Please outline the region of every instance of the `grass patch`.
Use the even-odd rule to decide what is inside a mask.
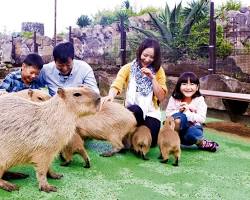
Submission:
[[[0,195],[1,199],[13,199],[24,200],[43,199],[64,200],[68,199],[103,200],[115,200],[113,199],[125,200],[129,199],[138,200],[176,199],[180,200],[201,199],[205,200],[218,199],[249,199],[250,195],[250,172],[249,168],[250,158],[250,149],[249,142],[239,139],[219,134],[215,131],[210,129],[205,129],[205,134],[208,139],[212,139],[216,141],[220,144],[220,150],[215,153],[200,151],[195,148],[182,148],[182,153],[179,167],[172,167],[173,159],[170,159],[169,164],[161,164],[157,158],[159,154],[159,148],[152,148],[148,155],[150,161],[144,161],[136,157],[130,152],[123,154],[118,154],[110,158],[99,157],[99,153],[111,148],[106,142],[91,140],[86,143],[87,150],[91,159],[91,169],[84,169],[82,159],[79,155],[75,155],[73,161],[69,167],[61,167],[59,159],[56,159],[53,164],[53,169],[65,175],[61,180],[53,180],[49,179],[49,183],[57,186],[59,192],[53,193],[39,192],[34,170],[31,166],[16,167],[11,170],[19,171],[31,175],[27,179],[10,181],[20,186],[20,190],[10,193],[0,189]]]

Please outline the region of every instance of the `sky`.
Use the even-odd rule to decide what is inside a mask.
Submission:
[[[0,32],[9,34],[13,32],[20,32],[22,22],[38,22],[44,24],[45,31],[45,35],[52,37],[54,30],[54,4],[55,0],[1,0],[0,25]],[[106,9],[112,9],[119,8],[124,0],[57,0],[57,33],[67,32],[68,26],[77,27],[76,22],[78,17],[85,15],[92,16],[99,11]],[[159,8],[164,8],[167,1],[170,8],[173,8],[175,4],[177,4],[182,0],[129,0],[130,4],[134,10],[138,11],[141,9],[149,6],[153,6]],[[215,7],[221,5],[221,3],[226,2],[226,0],[213,0],[215,3]],[[242,4],[250,6],[249,0],[241,0]],[[192,0],[183,0],[183,5]]]

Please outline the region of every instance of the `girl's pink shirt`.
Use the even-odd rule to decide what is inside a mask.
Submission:
[[[188,108],[185,112],[184,110],[184,114],[186,114],[188,121],[189,121],[195,124],[199,123],[200,124],[204,123],[206,119],[207,109],[207,105],[203,96],[201,96],[193,99],[192,100],[188,105],[189,110]],[[166,110],[166,116],[170,116],[174,114],[175,113],[179,112],[180,105],[182,101],[180,100],[175,99],[171,96],[168,103]]]

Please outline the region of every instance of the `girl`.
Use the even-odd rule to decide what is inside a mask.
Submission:
[[[179,133],[180,138],[182,144],[186,145],[190,145],[197,144],[198,148],[202,150],[214,152],[218,149],[219,145],[215,142],[204,139],[202,123],[204,123],[206,118],[207,108],[204,98],[201,94],[199,90],[200,85],[198,77],[194,73],[190,72],[185,72],[180,75],[175,88],[167,106],[166,113],[167,116],[173,116],[175,120],[176,125],[176,129]]]
[[[103,102],[108,101],[113,101],[116,95],[121,93],[123,88],[125,87],[126,93],[126,97],[125,104],[129,110],[133,112],[136,118],[138,126],[143,125],[147,126],[151,130],[152,142],[151,146],[155,146],[157,143],[157,139],[160,128],[161,112],[160,113],[159,103],[165,99],[167,91],[166,82],[165,72],[161,66],[161,57],[160,46],[158,42],[154,39],[148,38],[143,41],[138,48],[137,52],[136,59],[129,63],[123,66],[118,73],[116,78],[112,84],[110,88],[108,96],[103,98]]]

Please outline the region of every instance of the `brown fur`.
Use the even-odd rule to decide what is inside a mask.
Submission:
[[[17,186],[2,179],[3,173],[10,168],[19,164],[32,163],[36,169],[36,174],[39,184],[39,189],[47,192],[56,191],[55,187],[48,184],[46,174],[53,178],[61,178],[62,176],[51,171],[50,166],[54,158],[57,154],[70,140],[75,133],[76,122],[79,117],[94,113],[99,105],[100,99],[98,95],[88,88],[82,87],[80,88],[76,88],[58,89],[57,95],[56,95],[49,100],[41,103],[32,102],[23,98],[9,95],[2,96],[0,99],[0,133],[0,187],[8,191],[17,190]]]
[[[81,137],[82,139],[86,138],[91,138],[99,140],[105,140],[109,141],[112,145],[112,151],[101,154],[103,156],[111,156],[115,153],[121,150],[124,146],[122,141],[131,133],[135,131],[136,125],[136,120],[132,112],[131,112],[122,105],[118,103],[112,102],[106,102],[102,107],[100,111],[93,115],[78,119],[77,124],[77,132]],[[66,146],[62,151],[62,155],[66,162],[70,162],[72,157],[72,153],[75,152],[75,148],[79,149],[85,147],[79,141],[79,137],[74,136],[74,137],[69,145],[72,147]],[[81,151],[86,153],[83,157],[85,160],[86,164],[85,168],[90,166],[87,166],[88,160],[84,158],[88,158],[86,150]],[[71,152],[67,152],[67,148],[72,150]],[[76,143],[81,144],[81,146],[77,146]],[[73,143],[75,143],[73,147],[72,146]]]
[[[37,102],[42,102],[50,99],[51,97],[50,95],[41,90],[35,89],[27,89],[16,92],[8,93],[6,93],[6,94],[19,96],[32,101]],[[14,179],[20,179],[27,178],[28,176],[28,175],[17,172],[12,172],[6,171],[8,172],[5,172],[2,178],[5,180]]]
[[[18,92],[8,93],[10,94],[25,98],[35,102],[43,102],[48,100],[52,97],[46,93],[45,92],[45,91],[37,89],[25,89],[27,90],[22,90]]]
[[[178,133],[174,130],[175,128],[175,123],[173,117],[168,117],[165,122],[163,127],[162,127],[158,136],[158,144],[160,149],[161,155],[163,159],[161,162],[164,163],[168,162],[169,156],[171,154],[173,154],[175,158],[175,163],[172,165],[177,166],[178,166],[178,162],[180,158],[181,153],[180,144],[180,139]]]
[[[136,131],[135,132],[132,137],[132,144],[134,151],[140,155],[141,155],[144,160],[148,160],[149,159],[145,157],[149,150],[152,142],[152,138],[151,136],[150,129],[144,125],[137,127]]]
[[[84,146],[84,141],[78,133],[75,133],[72,138],[68,144],[62,150],[60,155],[62,160],[65,162],[61,163],[61,166],[65,166],[69,165],[72,159],[73,155],[73,154],[77,153],[81,155],[85,162],[85,164],[84,168],[90,168],[90,160],[86,150]]]
[[[12,92],[10,93],[6,92],[3,94],[1,95],[13,95],[21,97],[35,102],[42,102],[50,99],[52,97],[44,91],[39,89],[24,89],[26,90],[22,90],[17,92]]]

